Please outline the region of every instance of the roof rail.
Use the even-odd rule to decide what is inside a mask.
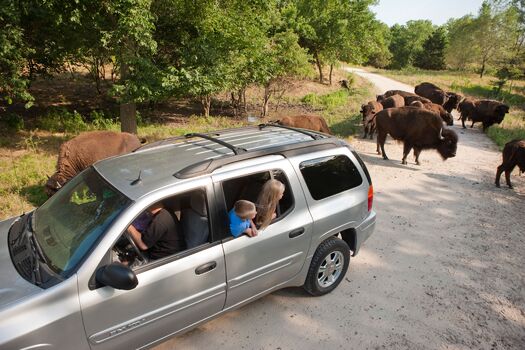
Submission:
[[[282,128],[302,133],[309,136],[313,139],[316,140],[323,139],[324,137],[318,134],[308,132],[304,130],[297,128],[282,125],[275,123],[264,123],[258,125],[259,129],[262,129],[270,126]]]
[[[214,137],[205,134],[199,133],[190,133],[185,135],[185,138],[200,137],[217,143],[228,148],[228,149],[232,150],[235,155],[236,155],[247,152],[247,150],[246,149],[237,147],[230,144]]]
[[[239,161],[251,159],[262,156],[271,155],[280,155],[285,156],[290,155],[294,152],[302,152],[307,150],[310,152],[317,150],[331,149],[335,146],[341,146],[346,144],[343,141],[336,138],[327,138],[300,143],[272,147],[265,149],[248,151],[239,155],[230,155],[223,158],[211,159],[207,159],[188,166],[174,173],[173,176],[182,179],[190,178],[196,176],[210,173],[223,166]]]

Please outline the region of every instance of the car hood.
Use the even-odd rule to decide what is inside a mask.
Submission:
[[[2,309],[9,305],[25,298],[30,295],[32,295],[43,291],[43,289],[32,284],[24,279],[17,271],[13,265],[8,247],[8,232],[10,227],[18,218],[12,218],[4,221],[0,222],[0,309]]]

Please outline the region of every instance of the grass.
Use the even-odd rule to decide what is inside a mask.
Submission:
[[[316,94],[307,94],[301,100],[303,103],[320,112],[320,114],[327,122],[334,135],[343,138],[347,138],[359,134],[361,127],[362,117],[359,112],[361,104],[365,101],[375,98],[372,85],[367,81],[357,76],[352,78],[353,84],[350,90],[340,90],[327,94],[320,95]]]
[[[44,192],[44,185],[48,176],[54,173],[59,145],[75,136],[81,131],[106,130],[120,131],[120,124],[115,119],[98,112],[84,117],[78,113],[57,108],[40,117],[35,125],[25,126],[21,118],[12,115],[8,121],[0,125],[0,220],[20,214],[44,203],[47,198]],[[372,87],[368,82],[356,76],[351,91],[341,89],[325,94],[315,94],[309,93],[299,98],[285,97],[288,103],[314,111],[324,117],[335,135],[346,138],[359,133],[361,118],[358,112],[362,102],[373,97]],[[219,129],[238,127],[248,124],[246,120],[220,116],[207,117],[199,116],[189,116],[182,122],[164,124],[143,120],[139,116],[138,136],[151,142],[168,137],[181,135],[192,132],[206,132]]]
[[[504,87],[502,92],[498,95],[495,92],[492,84],[497,78],[487,75],[480,79],[479,74],[451,71],[430,71],[411,68],[403,70],[383,70],[375,69],[371,71],[414,86],[424,81],[433,83],[447,91],[453,91],[461,93],[466,96],[482,99],[496,99],[504,102],[511,106],[510,113],[505,118],[501,125],[494,125],[487,130],[487,135],[497,144],[500,149],[508,142],[516,138],[525,139],[525,81],[516,81],[512,83],[512,87],[508,86]]]

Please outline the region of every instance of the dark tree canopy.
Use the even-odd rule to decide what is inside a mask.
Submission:
[[[417,53],[415,59],[414,66],[424,69],[437,70],[442,70],[446,68],[445,61],[445,51],[447,44],[447,40],[445,31],[442,27],[435,30],[425,41],[422,46],[422,50]]]

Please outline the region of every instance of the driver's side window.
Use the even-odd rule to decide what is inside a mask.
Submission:
[[[202,246],[211,242],[207,198],[205,189],[197,189],[164,199],[151,205],[133,220],[112,249],[112,261],[118,261],[135,269],[151,262],[175,256],[182,252]]]

